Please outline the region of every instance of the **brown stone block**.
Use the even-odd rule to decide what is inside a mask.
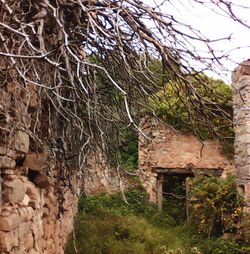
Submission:
[[[47,217],[50,213],[50,209],[47,207],[43,207],[43,217]]]
[[[35,209],[39,208],[40,204],[40,198],[39,189],[37,188],[36,187],[32,182],[27,182],[26,184],[27,188],[27,192],[25,193],[29,196],[30,200],[29,205],[30,206]]]
[[[250,76],[250,61],[249,59],[240,64],[240,67],[238,69],[239,74],[242,75],[246,75]]]
[[[0,231],[10,231],[14,229],[20,225],[21,224],[21,220],[18,214],[13,213],[11,214],[7,217],[1,217],[0,220]]]
[[[15,160],[13,160],[13,159],[6,156],[0,156],[0,168],[14,168],[16,164]]]
[[[51,186],[51,179],[47,176],[43,174],[38,173],[34,178],[33,181],[37,187],[44,189],[45,189]]]
[[[4,175],[14,175],[14,170],[10,169],[3,169],[2,171]]]
[[[12,232],[8,232],[8,233],[0,231],[0,253],[9,252],[14,245],[13,240],[13,236]]]
[[[31,232],[25,237],[24,242],[24,244],[23,242],[26,251],[29,251],[32,247],[33,249],[34,243],[34,241],[32,233]]]
[[[13,82],[9,82],[7,85],[7,92],[12,95],[14,95],[18,90],[18,93],[20,89],[18,85]]]
[[[26,194],[25,193],[23,200],[22,201],[22,205],[27,206],[28,206],[28,205],[30,201],[30,197]]]
[[[51,238],[47,240],[47,249],[48,249],[52,250],[54,246],[53,247],[54,243],[53,238],[52,240]]]
[[[33,109],[37,108],[39,106],[38,101],[38,97],[36,93],[32,93],[30,97],[29,106],[30,107]]]
[[[4,155],[10,157],[14,158],[13,157],[15,156],[15,152],[7,147],[3,146],[0,146],[0,155]]]
[[[47,160],[48,154],[45,150],[41,153],[35,153],[27,154],[25,158],[24,164],[23,164],[24,166],[34,170],[40,171],[45,165],[45,161]]]
[[[34,215],[34,211],[32,207],[21,207],[23,208],[19,208],[18,210],[20,218],[22,222],[26,222],[30,220],[31,220]]]
[[[19,129],[16,133],[15,138],[14,148],[19,151],[26,153],[28,153],[29,149],[29,135],[26,133],[20,130]]]
[[[18,237],[20,242],[24,242],[24,240],[31,231],[31,222],[24,222],[26,223],[22,223],[18,228]]]
[[[23,199],[26,191],[26,187],[24,183],[19,179],[13,179],[12,181],[4,182],[3,200],[6,202],[15,203],[21,202]]]
[[[55,225],[53,221],[51,220],[47,220],[47,223],[45,227],[44,234],[44,238],[47,239],[51,239],[49,238],[53,237],[55,229]]]
[[[237,87],[237,83],[238,83],[242,76],[250,76],[250,60],[247,60],[245,61],[238,67],[233,71],[232,76],[233,85]]]

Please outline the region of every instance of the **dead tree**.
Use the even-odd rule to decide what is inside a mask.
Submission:
[[[213,102],[201,96],[188,76],[195,76],[197,72],[189,62],[201,62],[205,68],[210,68],[213,61],[220,61],[220,56],[214,56],[209,39],[205,38],[201,33],[177,20],[173,16],[160,12],[160,5],[153,8],[138,0],[23,0],[19,1],[11,0],[0,0],[0,84],[4,88],[11,82],[27,93],[30,87],[34,87],[39,100],[39,110],[29,113],[26,117],[30,118],[32,123],[27,130],[33,138],[35,142],[46,147],[53,153],[60,153],[60,158],[69,162],[71,158],[78,158],[79,167],[83,169],[86,157],[94,146],[110,151],[121,126],[130,126],[138,130],[138,124],[136,115],[141,108],[147,107],[148,97],[161,88],[160,78],[163,83],[169,80],[181,83],[176,94],[183,93],[189,97],[187,109],[190,113],[196,111],[205,116],[210,111],[230,121],[230,115]],[[211,54],[211,58],[202,59],[199,54],[188,46],[191,40],[203,42]],[[18,118],[10,114],[11,121],[13,128],[18,128]],[[161,68],[155,72],[153,66],[161,61]],[[227,1],[218,1],[227,6],[231,14]],[[207,83],[201,80],[207,89],[211,89]],[[5,135],[6,131],[2,125],[1,132]],[[189,116],[196,117],[196,113]],[[8,114],[3,110],[3,114]]]

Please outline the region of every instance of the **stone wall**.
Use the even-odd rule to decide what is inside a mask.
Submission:
[[[100,150],[97,153],[97,149],[94,155],[87,159],[87,166],[83,176],[84,183],[83,184],[85,194],[94,194],[105,193],[112,194],[117,192],[122,191],[129,187],[129,180],[127,176],[123,172],[119,172],[113,167],[111,167]]]
[[[221,148],[219,143],[211,140],[207,140],[202,142],[192,135],[180,133],[172,128],[165,125],[154,118],[146,117],[141,121],[141,128],[145,136],[140,135],[139,146],[139,162],[140,176],[143,184],[146,188],[152,201],[156,202],[157,196],[157,173],[155,173],[155,169],[187,169],[196,174],[203,173],[210,174],[208,173],[218,169],[223,170],[223,175],[233,171],[234,167],[233,162],[226,158],[221,152]]]
[[[72,229],[74,216],[76,212],[78,199],[76,194],[77,179],[72,172],[71,186],[66,186],[62,181],[61,169],[56,160],[51,157],[47,151],[41,148],[34,140],[32,135],[34,128],[37,128],[37,112],[39,108],[39,104],[37,100],[38,88],[31,86],[20,86],[13,81],[1,87],[0,94],[0,169],[1,173],[0,214],[0,253],[11,254],[29,253],[30,254],[62,254],[68,236]],[[41,131],[42,135],[46,132]],[[42,120],[38,117],[38,121]]]
[[[233,83],[234,107],[234,113],[235,135],[235,164],[237,175],[237,182],[239,190],[245,196],[246,204],[246,211],[250,212],[250,152],[250,60],[247,60],[240,65],[233,73],[232,78]]]

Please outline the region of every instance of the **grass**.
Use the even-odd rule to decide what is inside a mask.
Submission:
[[[78,214],[75,221],[75,237],[71,236],[66,247],[65,253],[68,254],[166,254],[245,254],[249,253],[249,246],[238,243],[234,241],[226,241],[219,237],[215,237],[205,238],[198,234],[192,226],[187,223],[180,222],[178,218],[181,215],[176,214],[177,221],[165,211],[159,211],[155,205],[149,202],[147,195],[141,187],[137,187],[125,194],[129,204],[125,203],[120,194],[112,195],[111,196],[103,194],[96,196],[83,196],[80,201]]]

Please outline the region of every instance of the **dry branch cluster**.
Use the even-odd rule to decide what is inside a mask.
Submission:
[[[203,66],[210,68],[215,56],[210,59],[201,59],[199,55],[187,45],[193,40],[202,42],[210,48],[209,41],[197,31],[175,20],[173,16],[161,13],[158,7],[152,8],[138,0],[23,0],[19,1],[11,0],[0,0],[0,84],[4,89],[11,82],[23,93],[28,94],[29,100],[37,96],[38,104],[37,108],[29,111],[25,117],[30,119],[31,123],[27,130],[33,138],[35,142],[45,146],[53,153],[60,154],[59,159],[69,161],[73,158],[78,158],[78,165],[82,170],[89,151],[96,145],[105,150],[112,148],[114,143],[118,142],[116,136],[121,125],[130,125],[136,129],[138,123],[136,117],[140,107],[145,106],[148,96],[159,90],[160,83],[154,81],[161,79],[163,83],[168,80],[182,80],[183,84],[181,88],[187,96],[194,99],[187,108],[192,111],[198,105],[209,105],[203,99],[187,77],[190,72],[196,73],[188,63],[195,60],[203,62]],[[162,69],[158,69],[158,73],[153,72],[149,66],[157,60],[162,60]],[[10,116],[13,128],[18,128],[20,119],[14,112]],[[7,109],[1,109],[1,114],[5,114]],[[1,131],[5,132],[3,124]]]

